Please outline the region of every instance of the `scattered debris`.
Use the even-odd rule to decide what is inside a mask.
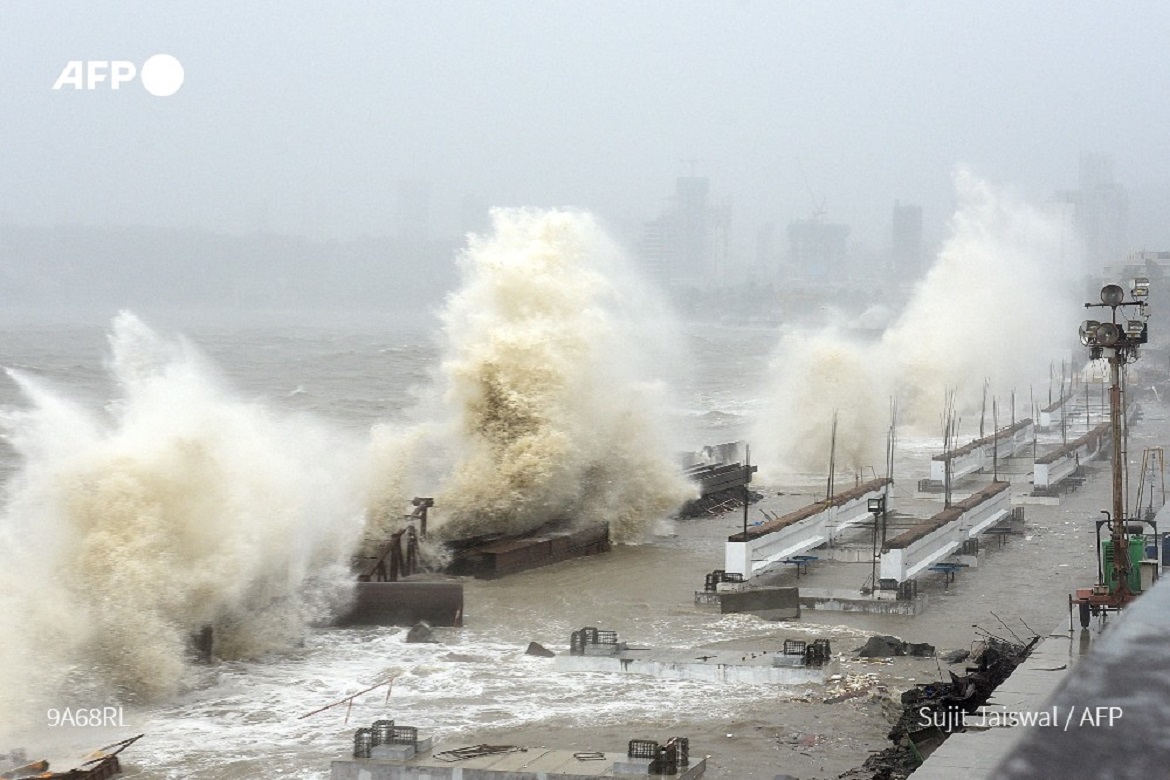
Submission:
[[[965,675],[949,672],[950,682],[921,684],[904,692],[901,697],[902,713],[889,734],[893,746],[870,756],[861,767],[839,775],[839,780],[905,780],[951,733],[964,730],[964,715],[973,713],[987,702],[993,692],[1029,654],[1040,637],[1034,636],[1027,642],[1016,642],[988,635],[978,656],[978,667],[968,667]]]
[[[49,780],[106,780],[122,773],[119,754],[144,736],[140,734],[133,737],[103,747],[96,751],[83,763],[77,767],[64,772],[50,771],[49,761],[43,759],[27,763],[27,757],[24,750],[18,749],[6,754],[0,754],[0,780],[33,780],[33,778]],[[21,764],[18,766],[5,766],[11,763]]]
[[[439,641],[434,635],[434,631],[431,625],[425,621],[421,621],[410,628],[404,640],[407,643],[436,643]]]
[[[475,746],[453,749],[434,754],[435,758],[443,761],[454,762],[485,756],[516,752],[526,752],[528,748],[511,745],[494,745],[480,744]]]
[[[352,710],[353,702],[356,698],[376,689],[384,685],[387,686],[387,690],[384,704],[388,703],[392,690],[392,685],[394,680],[397,675],[387,680],[377,683],[361,690],[356,693],[307,713],[299,716],[297,719],[304,719],[317,714],[328,710],[343,704],[347,704],[345,723],[347,723]]]
[[[846,676],[834,675],[837,679],[829,678],[832,685],[826,692],[826,697],[822,700],[828,704],[839,703],[851,699],[874,695],[888,695],[888,689],[880,683],[879,677],[874,674],[867,673],[865,674],[850,674]]]
[[[530,642],[525,652],[526,655],[550,658],[556,656],[555,652],[548,649],[536,642]]]
[[[705,495],[700,498],[687,502],[678,512],[678,518],[695,518],[708,516],[743,508],[744,487],[738,486]],[[764,498],[763,494],[747,489],[749,503],[755,503]]]
[[[935,655],[935,647],[927,643],[908,643],[896,637],[887,635],[876,635],[870,637],[866,644],[857,651],[859,656],[865,658],[883,658],[897,656],[931,657]]]
[[[941,662],[947,664],[957,664],[967,660],[970,656],[970,651],[966,649],[959,649],[943,654],[940,658]]]

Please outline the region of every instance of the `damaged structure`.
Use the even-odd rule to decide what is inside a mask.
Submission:
[[[551,523],[534,532],[519,536],[487,535],[448,543],[448,549],[452,551],[452,561],[447,570],[448,574],[471,576],[483,579],[493,579],[522,571],[576,558],[608,552],[611,548],[608,523],[597,523],[574,529],[566,523]]]
[[[412,626],[423,621],[435,626],[462,627],[463,615],[463,583],[422,571],[419,548],[420,540],[427,536],[427,511],[435,505],[432,497],[417,497],[412,500],[413,511],[405,516],[402,528],[392,534],[374,557],[355,561],[358,571],[353,600],[347,609],[338,616],[333,625],[341,627],[372,625]]]
[[[690,649],[633,648],[618,640],[616,632],[587,627],[571,633],[569,653],[557,655],[553,663],[560,671],[583,672],[610,672],[622,674],[638,674],[667,679],[680,679],[722,682],[792,685],[823,683],[831,673],[834,661],[828,640],[786,640],[774,651],[752,651],[702,648]]]
[[[430,736],[420,734],[416,727],[397,725],[392,719],[377,720],[369,727],[356,729],[352,759],[332,761],[330,780],[589,780],[600,777],[670,777],[679,780],[696,780],[704,774],[707,759],[691,757],[688,737],[672,737],[661,743],[655,740],[630,739],[624,752],[608,752],[592,750],[559,750],[504,744],[480,744],[436,750]]]

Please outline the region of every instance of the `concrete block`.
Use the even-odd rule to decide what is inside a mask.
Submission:
[[[371,749],[371,759],[404,761],[414,756],[416,752],[414,744],[385,744],[376,746]]]
[[[653,759],[648,759],[628,757],[622,760],[614,762],[613,769],[614,775],[638,775],[645,776],[649,775],[651,766]]]
[[[799,617],[800,604],[798,588],[793,587],[765,587],[761,588],[753,588],[736,592],[725,592],[721,594],[720,607],[722,613],[744,613],[769,612],[792,618]]]
[[[772,665],[775,667],[801,667],[805,666],[805,659],[803,655],[795,655],[777,654],[772,656]]]
[[[359,582],[355,584],[355,599],[350,609],[338,617],[334,624],[340,627],[370,625],[412,626],[423,620],[434,626],[457,627],[462,625],[463,603],[463,583],[456,581],[434,581],[412,580],[395,582]]]

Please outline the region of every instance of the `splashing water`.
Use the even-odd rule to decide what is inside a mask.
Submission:
[[[833,410],[839,410],[838,457],[857,473],[872,466],[881,470],[891,397],[898,399],[900,420],[921,431],[937,432],[947,390],[955,391],[955,407],[959,414],[979,412],[984,381],[989,380],[993,393],[1010,393],[1014,387],[1026,392],[1029,382],[1046,382],[1047,368],[1077,318],[1074,261],[1062,266],[1062,237],[1058,222],[961,168],[955,177],[959,206],[950,223],[950,237],[904,310],[884,332],[879,343],[862,345],[835,331],[789,333],[779,344],[771,370],[768,408],[754,437],[768,470],[823,470],[829,461],[829,431]]]
[[[488,532],[523,533],[553,520],[609,521],[614,539],[635,542],[651,524],[693,495],[693,488],[679,476],[662,411],[666,406],[662,385],[644,379],[667,359],[657,351],[670,344],[668,318],[590,216],[568,211],[494,210],[491,237],[473,237],[462,260],[464,286],[448,300],[443,316],[444,359],[436,381],[443,389],[442,400],[426,412],[430,420],[406,434],[376,433],[382,443],[373,462],[400,469],[386,478],[384,493],[395,494],[389,483],[409,484],[401,471],[405,463],[438,486],[435,511],[441,535],[456,538]],[[401,506],[403,495],[382,505]]]
[[[298,642],[303,627],[345,596],[349,556],[362,528],[360,492],[344,475],[355,473],[359,448],[308,418],[280,418],[259,404],[240,401],[221,388],[209,367],[189,344],[164,341],[128,312],[114,321],[110,369],[121,393],[103,414],[82,409],[23,373],[9,372],[32,404],[30,409],[9,414],[4,421],[7,434],[23,465],[10,483],[0,524],[0,547],[6,551],[0,587],[0,723],[16,723],[19,714],[44,714],[31,703],[60,700],[62,686],[69,686],[71,703],[86,689],[103,704],[113,699],[151,701],[177,691],[187,671],[187,642],[192,632],[214,625],[218,656],[249,657]]]

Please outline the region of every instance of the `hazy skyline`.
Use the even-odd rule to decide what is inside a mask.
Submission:
[[[393,233],[398,189],[403,180],[428,184],[431,235],[457,235],[464,198],[489,205],[585,208],[617,228],[623,241],[662,210],[679,174],[708,175],[714,201],[732,203],[733,254],[750,262],[759,225],[805,217],[823,200],[827,219],[852,226],[852,238],[879,251],[886,246],[893,201],[923,204],[927,241],[939,241],[954,204],[952,173],[958,163],[1037,202],[1076,184],[1078,158],[1086,150],[1112,156],[1118,181],[1131,191],[1130,238],[1136,249],[1170,243],[1158,215],[1170,202],[1170,160],[1163,152],[1170,119],[1170,73],[1163,52],[1170,26],[1170,8],[1151,2],[1110,6],[1054,3],[466,2],[320,7],[300,1],[279,3],[10,3],[0,7],[1,223],[190,226],[228,232],[266,228],[327,239]],[[152,97],[136,81],[117,90],[51,89],[70,60],[126,60],[139,64],[157,52],[177,56],[187,76],[171,98]]]

